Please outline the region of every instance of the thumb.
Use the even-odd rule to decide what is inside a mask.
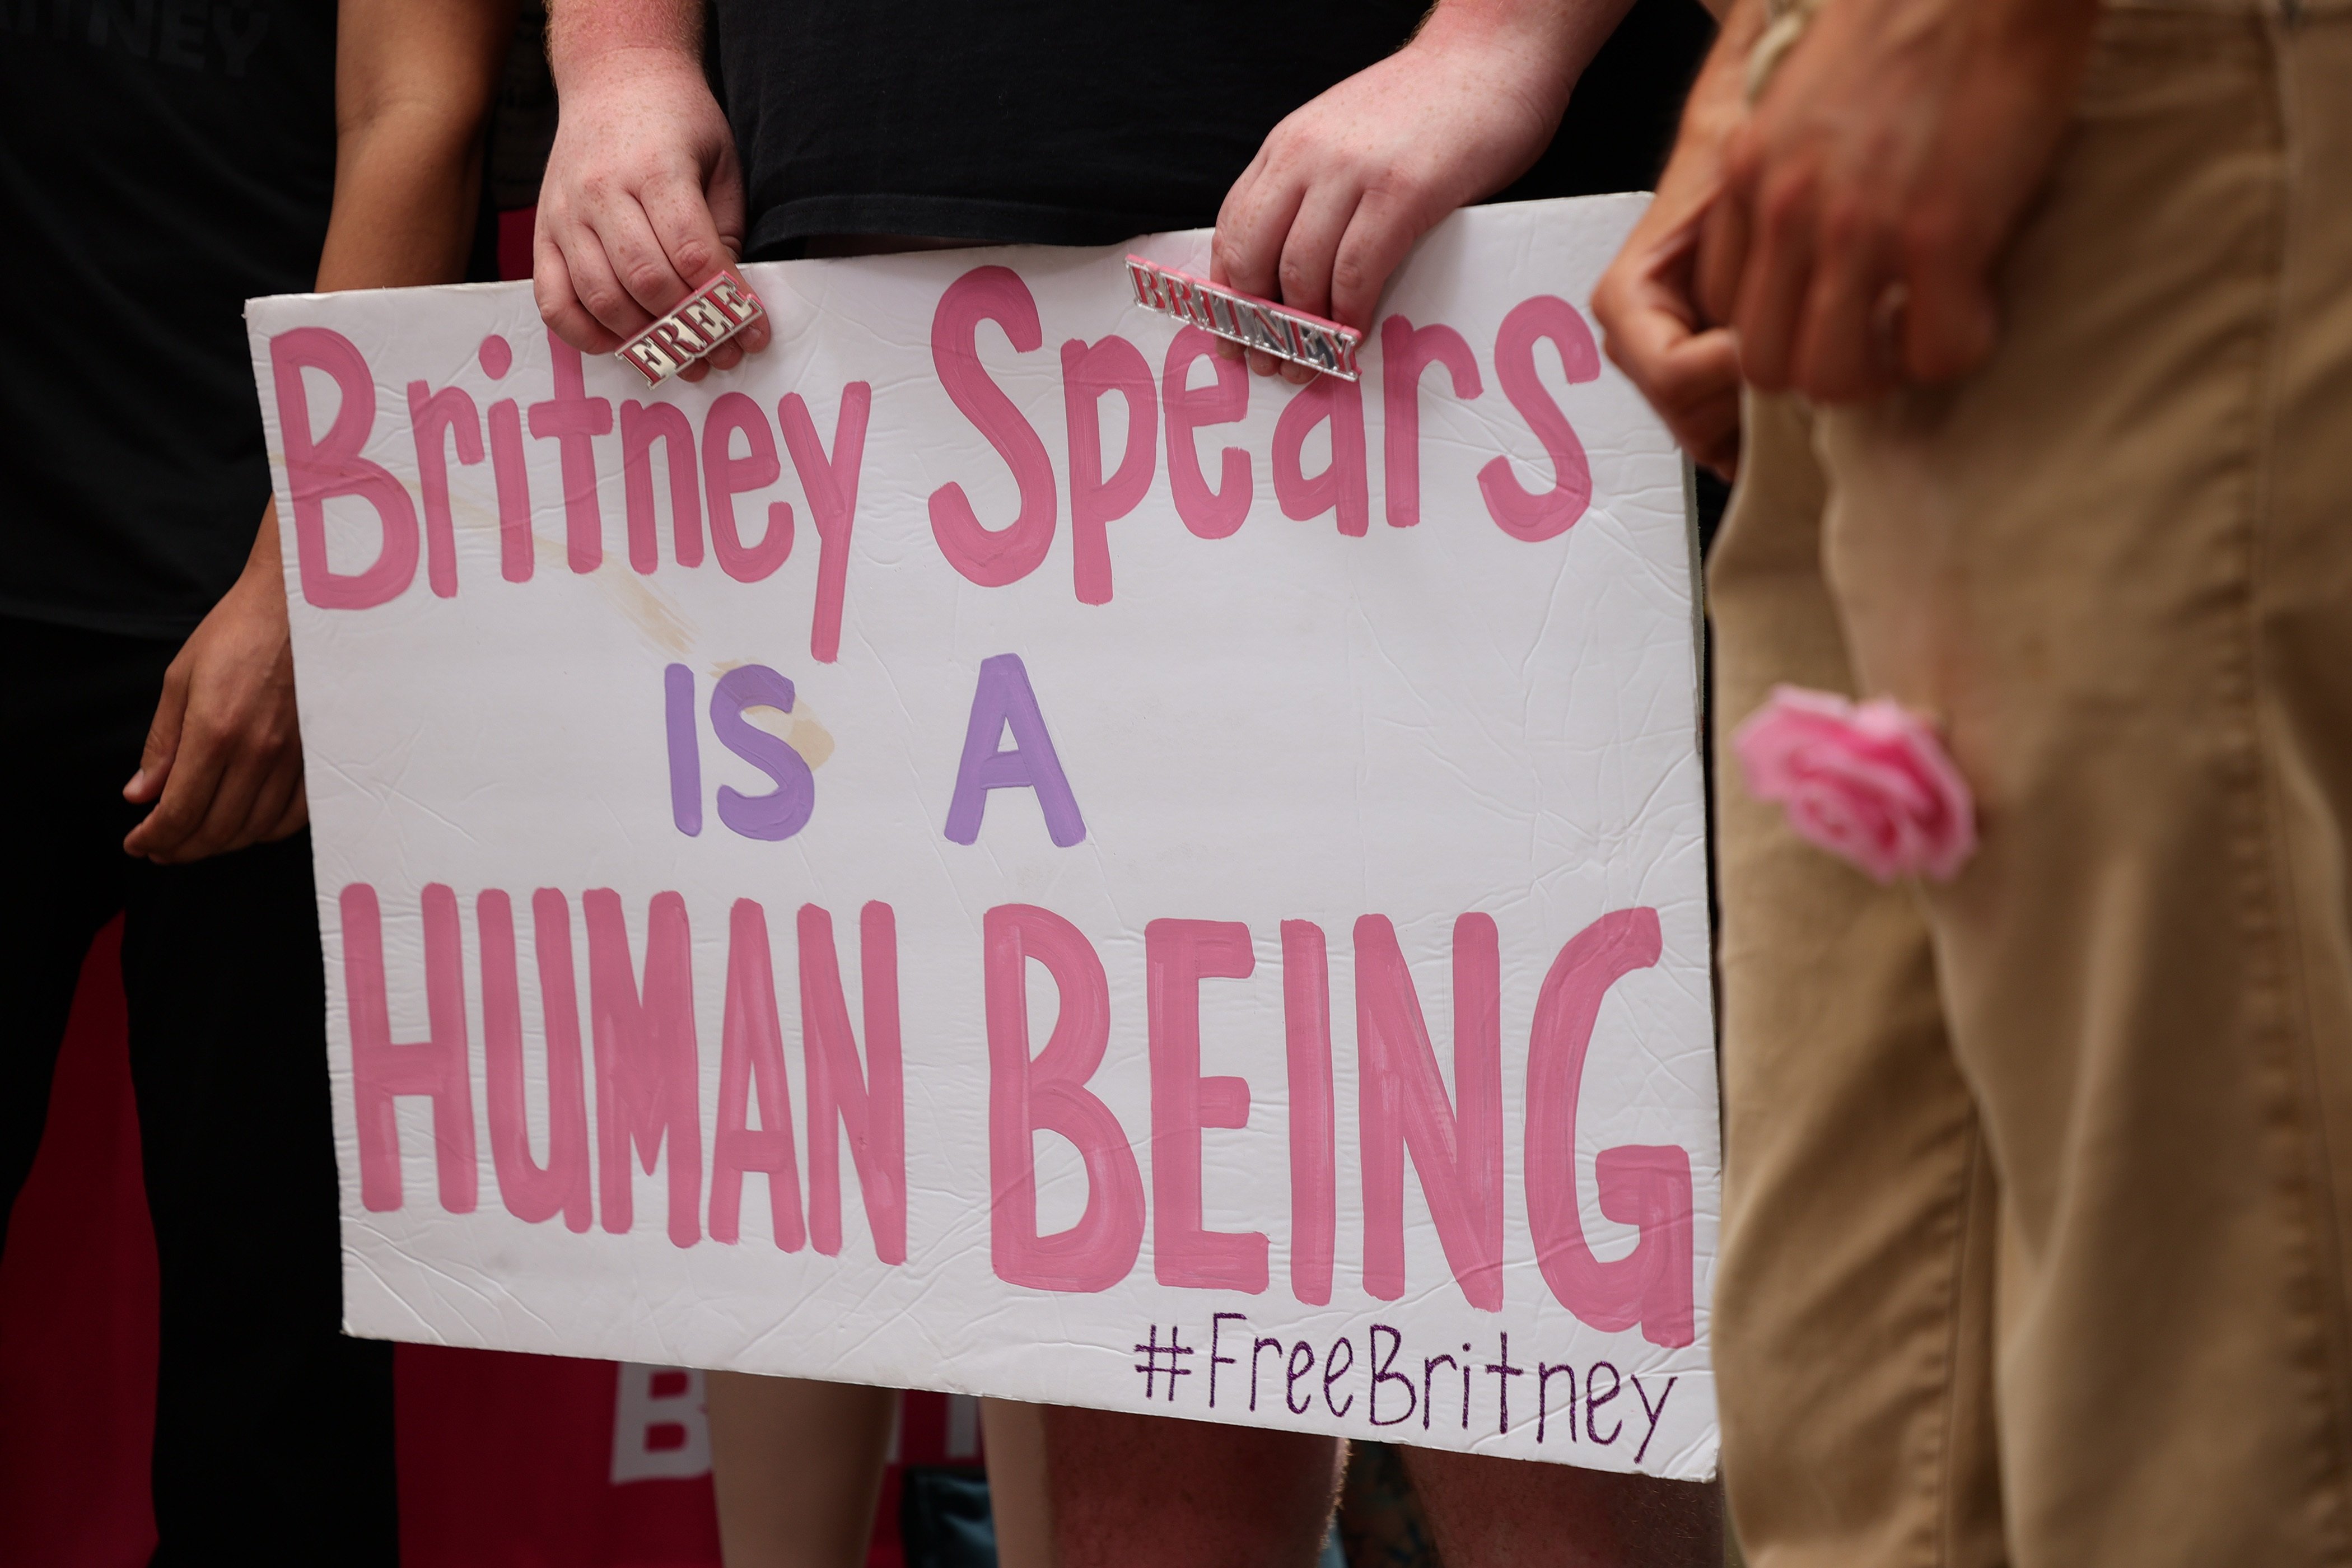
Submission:
[[[166,673],[163,689],[143,745],[140,766],[122,791],[125,799],[133,804],[150,804],[161,796],[177,752],[186,709],[188,682],[176,661]]]

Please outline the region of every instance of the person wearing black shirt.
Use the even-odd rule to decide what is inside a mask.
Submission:
[[[707,83],[699,0],[558,0],[549,38],[562,112],[539,207],[534,283],[547,324],[583,353],[611,353],[730,260],[853,254],[940,244],[1111,244],[1142,232],[1216,225],[1213,278],[1366,329],[1390,275],[1421,235],[1466,201],[1643,189],[1656,176],[1681,97],[1713,27],[1691,0],[1177,0],[1140,6],[1061,0],[896,0],[805,6],[715,0],[716,54],[726,109]],[[1053,1407],[1044,1416],[1053,1549],[1060,1565],[1312,1562],[1329,1514],[1337,1445],[1328,1437]],[[1552,1559],[1572,1540],[1583,1562],[1671,1565],[1720,1559],[1717,1508],[1707,1488],[1416,1450],[1410,1464],[1450,1563]],[[743,1380],[713,1377],[710,1412],[730,1564],[853,1560],[808,1550],[821,1496],[782,1482],[740,1489],[726,1462]],[[862,1392],[773,1380],[810,1429],[784,1447],[811,1453],[881,1445],[888,1421]],[[727,1527],[730,1500],[745,1492],[779,1524],[804,1510],[789,1545],[755,1547]],[[770,341],[763,320],[686,374],[727,371]],[[755,1424],[772,1445],[783,1422],[772,1405]]]
[[[7,478],[0,516],[0,725],[12,747],[0,804],[16,830],[0,879],[15,937],[0,947],[0,984],[16,1013],[0,1044],[0,1235],[40,1142],[54,1062],[85,951],[119,911],[144,1173],[161,1268],[161,1334],[152,1479],[159,1563],[394,1564],[397,1561],[390,1346],[341,1337],[339,1206],[328,1090],[322,981],[278,532],[243,314],[247,298],[278,292],[444,281],[459,277],[474,229],[478,142],[504,43],[503,0],[16,1],[0,15],[0,284],[11,304],[11,365],[0,386]]]

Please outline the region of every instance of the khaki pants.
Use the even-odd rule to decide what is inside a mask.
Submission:
[[[2002,347],[1960,386],[1820,416],[1752,398],[1745,473],[1710,573],[1722,727],[1745,718],[1774,680],[1896,698],[1939,719],[1979,801],[1983,848],[1950,884],[1884,889],[1796,839],[1745,794],[1719,737],[1728,1185],[1715,1329],[1733,1513],[1755,1568],[1924,1564],[2252,1568],[2352,1562],[2352,1335],[2347,1335],[2347,1216],[2352,1206],[2352,0],[2273,14],[2221,1],[2111,8],[2072,136],[2004,274]]]

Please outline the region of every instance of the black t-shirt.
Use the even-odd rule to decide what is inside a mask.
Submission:
[[[0,298],[9,301],[11,361],[1,379],[0,614],[139,636],[184,637],[233,584],[252,547],[270,488],[243,313],[247,297],[311,288],[329,215],[334,169],[335,0],[10,0],[0,7]]]
[[[1083,0],[856,0],[816,5],[717,0],[719,56],[725,96],[745,165],[751,218],[747,254],[755,260],[793,257],[815,235],[908,235],[995,242],[1110,244],[1138,233],[1210,226],[1226,192],[1279,120],[1331,85],[1391,53],[1412,33],[1428,0],[1171,0],[1143,5]],[[1685,90],[1713,28],[1696,0],[1638,0],[1626,22],[1586,74],[1549,152],[1506,199],[1645,188],[1655,177]]]

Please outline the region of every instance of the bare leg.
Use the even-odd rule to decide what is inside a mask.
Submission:
[[[1441,1559],[1447,1568],[1717,1568],[1725,1562],[1719,1493],[1714,1483],[1684,1482],[1429,1449],[1405,1449],[1407,1467],[1431,1523]]]
[[[866,1560],[898,1395],[894,1389],[711,1371],[707,1376],[708,1409],[722,1556],[727,1568],[857,1568]]]
[[[1055,1555],[1058,1568],[1310,1568],[1317,1558],[1332,1510],[1343,1444],[1326,1436],[1055,1406],[1045,1410]]]
[[[987,1398],[981,1405],[992,1512],[999,1568],[1055,1568],[1043,1405]]]

